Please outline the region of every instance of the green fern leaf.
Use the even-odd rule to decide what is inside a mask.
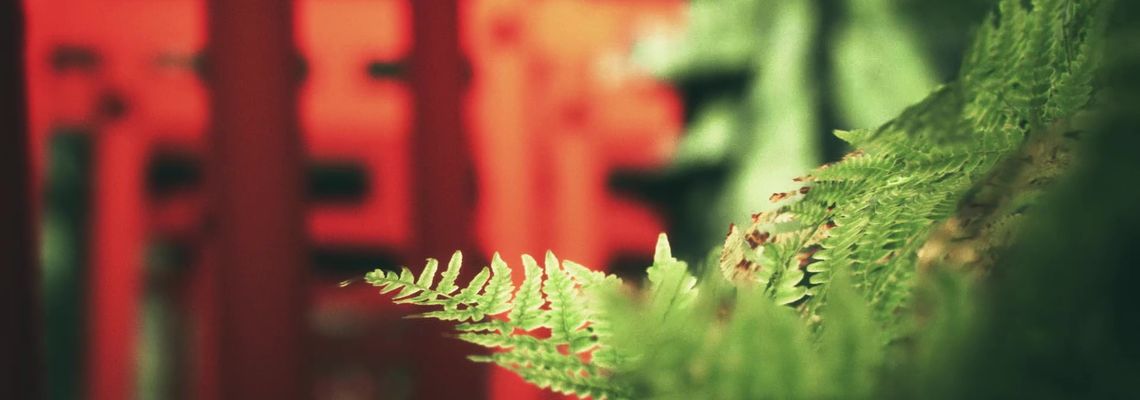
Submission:
[[[546,302],[541,291],[543,276],[543,272],[532,257],[524,254],[522,258],[525,274],[525,278],[516,295],[512,309],[508,317],[512,325],[525,331],[529,331],[544,326],[546,315],[542,312],[541,307]]]
[[[697,297],[696,278],[689,274],[686,263],[672,257],[670,246],[665,235],[661,234],[657,241],[654,258],[654,263],[647,271],[649,284],[650,304],[653,314],[662,319],[666,318],[670,311],[687,306]]]
[[[511,309],[510,300],[515,288],[511,279],[511,270],[501,258],[497,252],[492,256],[491,269],[491,277],[478,301],[478,308],[484,315],[496,315],[507,311]]]
[[[441,293],[446,295],[450,295],[459,289],[455,282],[459,274],[462,261],[462,254],[459,250],[453,253],[453,254],[445,270],[442,275],[441,280],[437,285],[436,290]]]
[[[586,307],[585,300],[575,289],[575,283],[561,266],[558,260],[551,252],[546,252],[545,269],[547,278],[543,286],[543,293],[549,301],[549,310],[548,325],[551,329],[551,341],[568,344],[571,353],[577,353],[583,351],[591,345],[591,338],[583,329],[588,322],[584,312]]]

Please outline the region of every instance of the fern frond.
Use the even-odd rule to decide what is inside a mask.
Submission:
[[[1007,197],[973,204],[971,194],[986,186],[993,171],[1010,168],[1002,160],[1014,159],[1030,138],[1044,136],[1060,137],[1057,127],[1090,102],[1103,8],[1098,1],[1073,2],[1058,0],[1001,0],[996,14],[990,16],[978,31],[956,82],[944,85],[894,119],[875,129],[835,132],[857,149],[841,161],[815,170],[793,192],[773,194],[777,209],[755,216],[751,226],[731,229],[722,252],[720,268],[726,277],[741,284],[760,287],[779,304],[796,304],[806,316],[815,316],[825,303],[832,270],[849,269],[853,285],[869,302],[875,319],[896,334],[899,311],[907,306],[917,269],[919,250],[939,225],[975,206],[1014,212]],[[1063,170],[1059,163],[1035,163],[1033,169]],[[1033,196],[1016,196],[1021,206],[1028,206]],[[1046,140],[1054,148],[1063,148],[1061,141]],[[1023,192],[1037,190],[1024,185],[1013,190]]]
[[[396,293],[394,300],[398,302],[436,308],[416,316],[456,322],[456,338],[498,351],[488,356],[473,356],[474,361],[494,363],[515,372],[530,382],[557,392],[597,398],[628,398],[628,389],[608,378],[637,355],[614,347],[614,322],[606,310],[607,301],[621,290],[621,280],[567,260],[560,260],[551,252],[547,253],[542,267],[529,255],[521,256],[525,277],[517,289],[511,281],[512,270],[497,253],[493,255],[490,268],[483,268],[464,286],[456,282],[462,267],[462,253],[455,252],[441,276],[438,261],[429,258],[418,275],[404,267],[397,273],[378,270],[366,274],[366,282],[380,288],[381,293]],[[664,318],[672,311],[692,303],[696,297],[695,278],[688,273],[686,264],[672,257],[667,239],[663,233],[658,240],[654,265],[649,268],[651,302],[657,314]],[[535,334],[539,328],[550,328],[550,337],[542,338]]]

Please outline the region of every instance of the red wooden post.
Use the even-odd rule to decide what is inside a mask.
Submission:
[[[470,244],[472,207],[469,196],[471,192],[471,162],[467,150],[460,108],[463,87],[462,60],[459,48],[457,0],[434,0],[412,2],[414,45],[411,56],[411,76],[415,99],[415,132],[413,146],[416,193],[416,226],[420,255],[446,256],[459,247]]]
[[[208,4],[208,40],[206,80],[210,88],[213,124],[210,164],[212,235],[217,252],[219,283],[219,345],[217,351],[221,396],[225,399],[298,399],[311,397],[305,369],[306,257],[303,223],[302,143],[296,128],[295,96],[298,74],[292,34],[292,2],[276,0],[211,0]]]
[[[473,175],[460,106],[463,93],[463,61],[459,45],[459,17],[457,0],[412,1],[413,41],[410,64],[411,82],[414,93],[415,128],[412,143],[415,211],[414,226],[416,245],[415,258],[433,257],[446,259],[456,249],[465,250],[465,262],[472,264],[479,262],[472,249]],[[420,329],[431,327],[430,332],[424,332],[415,346],[423,351],[423,361],[416,368],[415,398],[426,399],[463,397],[478,398],[484,393],[485,369],[468,363],[464,356],[477,348],[443,336],[448,324],[418,323]],[[440,385],[435,382],[444,375],[451,379],[449,385]],[[464,366],[465,371],[455,371],[456,366]]]
[[[0,398],[15,399],[35,399],[41,396],[41,371],[43,367],[41,357],[38,276],[38,247],[33,224],[37,215],[33,202],[29,152],[30,152],[24,75],[24,15],[19,1],[8,1],[0,5],[0,60],[4,60],[0,65],[0,187],[5,188],[0,198],[0,309],[0,354]]]
[[[136,347],[139,330],[139,302],[141,298],[144,235],[141,209],[143,205],[143,171],[146,143],[142,135],[125,122],[114,122],[98,131],[96,136],[93,205],[91,269],[86,311],[91,315],[88,332],[87,385],[89,399],[110,400],[134,397],[136,386]]]

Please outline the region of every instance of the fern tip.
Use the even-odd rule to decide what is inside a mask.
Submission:
[[[660,233],[656,244],[654,258],[655,264],[672,260],[671,249],[666,233]]]

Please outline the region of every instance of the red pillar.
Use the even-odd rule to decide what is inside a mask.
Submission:
[[[421,255],[447,256],[456,249],[470,244],[472,207],[470,196],[472,188],[471,160],[467,150],[460,107],[463,85],[462,70],[463,61],[459,49],[457,0],[412,1],[414,45],[411,56],[411,76],[415,97],[415,130],[413,148],[415,168],[416,204],[416,231]]]
[[[277,0],[212,0],[208,2],[208,63],[205,80],[211,91],[212,135],[209,184],[212,190],[210,232],[218,263],[218,375],[222,399],[298,399],[311,397],[305,369],[306,257],[303,223],[302,143],[296,128],[295,93],[298,77],[292,30],[292,2]]]
[[[137,364],[136,341],[140,332],[139,303],[142,291],[144,230],[142,223],[144,161],[147,144],[142,135],[125,121],[117,121],[104,126],[97,131],[94,174],[91,268],[86,309],[91,316],[88,331],[87,385],[89,398],[93,400],[114,400],[134,397],[137,382],[136,377]]]
[[[35,399],[41,396],[41,371],[43,367],[41,357],[38,278],[38,245],[33,224],[37,215],[33,202],[29,153],[30,149],[24,77],[24,15],[19,1],[7,1],[0,4],[0,61],[0,118],[0,188],[4,188],[0,198],[0,327],[0,384],[0,398],[13,399]]]
[[[413,258],[418,261],[425,257],[446,258],[457,249],[464,250],[469,273],[480,261],[472,246],[473,184],[474,173],[462,122],[461,107],[464,86],[463,63],[459,45],[458,0],[412,0],[411,4],[413,21],[413,45],[410,62],[411,82],[414,93],[415,127],[412,146],[416,251]],[[465,360],[465,355],[479,350],[475,347],[445,336],[449,329],[449,324],[416,321],[416,329],[428,329],[413,345],[425,353],[416,368],[415,398],[424,399],[449,398],[481,398],[484,392],[486,370]],[[438,385],[438,378],[448,377],[449,385]]]

